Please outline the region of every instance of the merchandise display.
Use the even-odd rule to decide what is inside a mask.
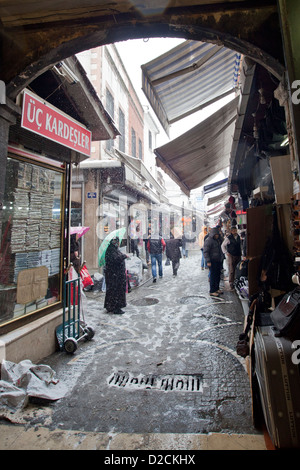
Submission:
[[[24,303],[6,305],[4,314],[0,312],[0,324],[9,319],[38,309],[59,300],[59,295],[61,256],[61,245],[62,183],[63,177],[62,172],[33,163],[22,161],[9,156],[7,164],[5,195],[3,210],[0,266],[0,306],[4,306],[7,290],[17,290],[18,274],[25,270],[45,266],[48,271],[49,288],[46,296],[28,304]]]

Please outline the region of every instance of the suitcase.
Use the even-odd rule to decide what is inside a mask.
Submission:
[[[300,338],[300,288],[298,287],[290,292],[286,294],[271,314],[272,320],[278,331],[278,336],[283,336],[287,337],[291,339],[296,339]]]
[[[254,369],[259,389],[259,393],[266,427],[270,437],[275,447],[282,449],[287,449],[300,448],[300,377],[298,364],[292,362],[292,355],[294,351],[292,347],[292,341],[283,337],[275,337],[276,329],[271,326],[261,326],[256,328],[254,339],[254,354],[255,362]]]

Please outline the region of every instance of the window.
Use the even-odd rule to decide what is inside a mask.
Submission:
[[[142,160],[143,158],[142,143],[141,139],[139,139],[139,159]]]
[[[136,157],[136,134],[134,129],[132,127],[131,132],[131,142],[132,150],[131,148],[132,156],[135,157]]]
[[[119,129],[121,134],[119,137],[119,150],[125,152],[125,116],[122,110],[119,107]]]
[[[61,300],[60,286],[62,235],[62,217],[63,173],[59,170],[43,166],[35,162],[31,163],[21,160],[14,156],[8,156],[2,222],[2,235],[0,253],[0,325],[41,309]]]
[[[114,118],[114,99],[112,95],[108,89],[106,89],[106,109],[113,120]],[[111,150],[113,148],[114,144],[114,140],[112,139],[106,141],[106,148],[107,150]]]
[[[149,129],[148,136],[149,149],[152,150],[152,134],[150,130]]]

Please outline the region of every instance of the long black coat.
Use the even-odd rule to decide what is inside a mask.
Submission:
[[[128,257],[120,251],[118,247],[110,243],[107,249],[105,256],[105,270],[106,292],[104,306],[109,312],[114,311],[121,308],[126,307],[126,276],[125,259]]]
[[[166,243],[166,255],[170,260],[174,262],[178,262],[179,261],[181,257],[181,253],[180,248],[182,245],[182,240],[173,238],[174,239],[167,240]]]

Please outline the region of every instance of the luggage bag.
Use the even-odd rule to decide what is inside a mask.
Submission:
[[[289,339],[282,337],[276,337],[276,329],[271,326],[260,326],[256,330],[254,341],[255,373],[259,388],[261,403],[267,429],[270,437],[275,447],[285,449],[300,448],[300,383],[299,366],[291,361],[293,352],[292,343]]]
[[[291,339],[300,339],[300,288],[298,287],[290,292],[286,294],[271,314],[271,318],[278,331],[278,335],[283,336],[289,337]]]

